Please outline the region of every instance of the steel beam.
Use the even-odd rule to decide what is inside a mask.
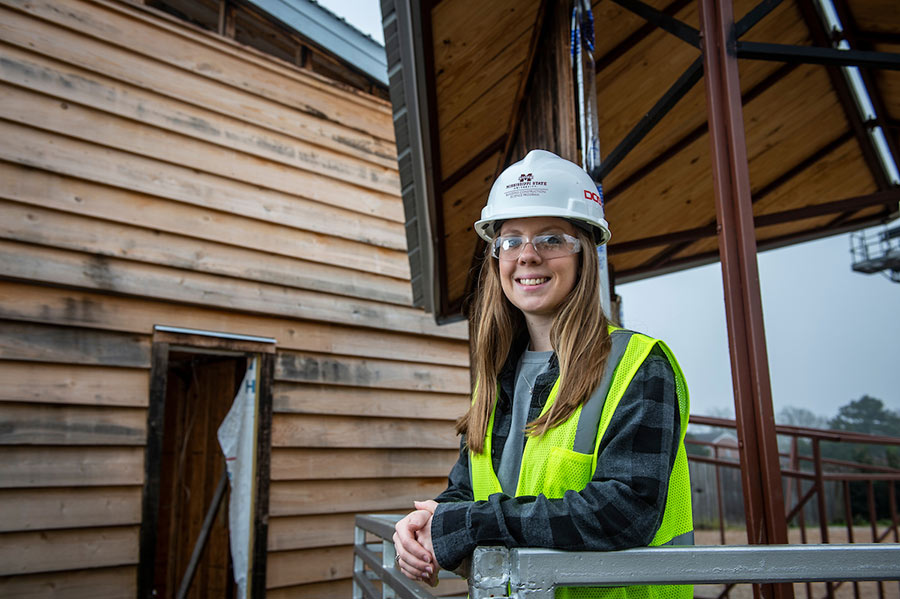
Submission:
[[[868,69],[860,69],[860,73],[875,110],[875,125],[881,126],[884,131],[886,143],[895,162],[900,159],[900,137],[890,130],[888,122],[888,110],[877,80]],[[846,0],[835,0],[834,5],[843,28],[842,36],[850,45],[852,49],[874,50],[874,42],[867,40],[861,40],[859,36],[859,28]],[[896,45],[900,45],[900,35],[894,40]]]
[[[693,87],[702,77],[703,67],[702,62],[699,57],[685,71],[638,123],[602,162],[597,172],[591,174],[595,180],[602,181],[652,129]]]
[[[772,213],[754,216],[754,226],[758,228],[806,219],[848,212],[853,212],[874,206],[893,206],[900,203],[900,190],[889,190],[840,200]],[[682,247],[717,234],[716,222],[703,226],[665,234],[622,242],[610,246],[609,250],[611,255],[677,243]]]
[[[736,23],[735,30],[735,37],[740,38],[773,10],[781,4],[783,0],[763,0]]]
[[[787,45],[783,44],[742,41],[737,41],[736,46],[738,58],[776,61],[805,64],[816,64],[830,66],[855,66],[863,68],[871,68],[891,70],[900,70],[900,54],[859,50]]]
[[[702,61],[699,57],[686,70],[615,148],[602,163],[600,169],[592,175],[595,180],[602,181],[655,126],[693,87],[701,79],[703,66]],[[649,20],[648,25],[663,27],[664,21],[669,23],[679,31],[681,23],[669,15],[669,9],[676,8],[678,3],[673,4],[664,11],[657,11],[641,3],[621,2],[617,1],[620,5]],[[747,32],[779,5],[783,0],[764,0],[753,9],[737,23],[736,28],[738,37]],[[635,34],[642,36],[648,35],[643,28]],[[691,41],[695,31],[691,30]],[[601,61],[606,60],[606,55]]]
[[[691,45],[698,48],[700,47],[700,36],[698,30],[663,12],[639,0],[612,0],[617,4]]]
[[[647,22],[640,27],[601,57],[597,58],[595,62],[595,71],[598,73],[631,50],[639,43],[649,36],[653,32],[658,28],[653,23]],[[662,9],[662,12],[668,15],[673,15],[680,11],[694,0],[676,0]]]
[[[888,213],[880,212],[876,214],[847,220],[836,227],[827,224],[807,231],[778,236],[760,241],[757,248],[761,251],[769,250],[850,232],[870,226],[883,224]],[[634,268],[626,270],[620,270],[616,272],[616,279],[619,284],[632,282],[644,279],[650,276],[656,276],[714,263],[719,261],[719,251],[717,250],[669,260],[662,267],[655,267],[646,263]]]
[[[607,205],[616,197],[636,183],[640,181],[698,139],[708,131],[708,125],[705,121],[666,148],[659,154],[618,183],[614,188],[606,190],[606,201]],[[798,66],[785,64],[777,69],[744,94],[743,99],[744,104],[749,103],[782,80]]]
[[[699,0],[713,176],[725,297],[726,316],[735,400],[737,430],[741,445],[740,456],[748,539],[751,544],[787,544],[787,533],[764,330],[756,253],[756,245],[736,49],[735,27],[731,0]],[[793,597],[793,588],[786,584],[765,585],[761,590],[764,596],[785,599]]]

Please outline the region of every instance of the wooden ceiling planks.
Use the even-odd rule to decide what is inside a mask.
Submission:
[[[781,81],[744,107],[744,117],[751,186],[758,187],[771,181],[800,162],[816,149],[826,145],[847,127],[840,104],[830,86],[829,80],[823,68],[813,65],[805,65],[793,71]]]
[[[708,139],[705,132],[698,136],[698,127],[705,130],[705,97],[702,86],[696,86],[681,102],[613,172],[605,183],[614,200],[607,205],[607,212],[614,234],[612,245],[648,236],[641,232],[649,230],[655,235],[701,227],[715,221],[715,209],[708,210],[705,223],[698,207],[711,208],[711,191],[701,186],[679,184],[692,179],[690,166],[699,165],[702,171],[708,169]],[[752,185],[757,189],[765,187],[848,127],[823,68],[814,66],[786,68],[779,64],[759,61],[741,61],[742,89],[750,97],[744,109],[744,115]],[[626,81],[646,76],[638,73],[647,63],[637,63],[636,57],[651,63],[662,47],[687,57],[692,50],[668,34],[657,32],[649,35],[609,66],[607,81],[603,81],[604,71],[598,75],[598,92],[601,109],[606,108],[612,82],[623,89],[631,89]],[[784,3],[747,34],[746,39],[809,46],[809,35],[798,12],[792,3]],[[617,185],[672,148],[671,140],[691,139],[691,131],[695,139],[668,159],[665,166],[650,176],[662,177],[669,184],[655,185],[642,179],[632,184],[619,195]],[[684,259],[716,250],[714,240],[690,244],[671,255],[670,260]],[[852,189],[868,189],[875,184],[864,166],[841,182],[855,182],[843,197],[854,195]],[[610,260],[618,272],[637,268],[638,252],[614,252]],[[675,188],[682,190],[665,213],[669,218],[653,217],[651,205],[671,195]],[[807,221],[799,227],[766,227],[774,232],[761,232],[761,239],[828,224]],[[769,194],[782,200],[778,211],[797,206],[791,198],[809,199],[809,192],[790,195]],[[677,16],[686,22],[693,16],[687,8]],[[686,152],[693,155],[689,166],[682,163]],[[606,131],[622,124],[604,121]],[[656,98],[662,94],[665,86],[657,84]],[[735,11],[752,8],[752,3],[745,3]],[[840,199],[815,195],[823,201]],[[862,162],[856,147],[855,162]],[[629,203],[624,209],[617,202]]]
[[[627,45],[632,36],[637,35],[642,28],[646,25],[646,21],[615,3],[607,0],[594,0],[592,7],[595,25],[595,50],[594,55],[596,62],[611,58],[621,52],[623,43]],[[647,3],[663,11],[671,1],[657,0]]]
[[[609,201],[622,192],[616,187],[661,156],[679,140],[696,135],[698,128],[706,129],[706,102],[704,85],[701,81],[676,105],[621,164],[616,167],[604,182]],[[652,80],[665,70],[651,61],[640,77],[648,82],[643,85],[655,87],[648,90],[644,102],[648,108],[665,92],[668,85],[675,80],[699,53],[671,35],[657,31],[639,44],[629,55],[634,59],[623,64],[610,66],[609,70],[616,68],[620,73],[629,74],[635,71],[635,61],[674,52],[681,54],[680,64],[672,64],[673,60],[669,59],[670,72],[665,75],[667,85],[653,84]],[[643,113],[641,110],[632,110],[630,115],[618,120],[606,110],[609,104],[629,105],[630,94],[621,94],[619,90],[633,84],[629,78],[618,75],[610,79],[615,85],[603,86],[598,75],[598,102],[601,114],[601,153],[608,154]],[[781,39],[786,43],[807,43],[808,35],[802,32],[786,38],[787,32],[799,30],[800,15],[790,3],[784,3],[750,30],[761,40]],[[742,90],[745,95],[751,97],[771,83],[770,79],[783,65],[762,61],[742,61],[740,65]],[[685,10],[677,14],[677,18],[693,17],[692,11]]]
[[[895,0],[849,0],[847,4],[856,23],[861,30],[867,31],[896,34],[900,33],[900,8]]]
[[[485,135],[486,131],[504,132],[514,114],[516,97],[523,78],[540,2],[521,3],[510,0],[486,3],[474,0],[463,0],[455,2],[441,2],[433,9],[432,18],[435,88],[438,99],[437,105],[438,125],[441,142],[441,171],[444,177],[449,177],[492,142],[497,135]]]
[[[608,154],[639,121],[697,57],[700,52],[664,31],[656,30],[596,75],[596,85],[598,93],[599,132],[602,154]],[[616,168],[605,183],[614,187],[617,180],[625,176],[625,171]],[[638,151],[647,149],[643,145]]]
[[[769,214],[791,209],[825,203],[874,192],[877,188],[862,159],[856,141],[851,139],[842,144],[820,160],[797,174],[771,193],[760,199],[754,204],[754,213],[758,215]]]
[[[711,178],[707,176],[709,168],[709,143],[705,134],[668,159],[664,172],[657,176],[640,178],[630,189],[627,197],[618,198],[609,204],[607,215],[613,236],[611,244],[679,231],[706,223],[713,206],[713,190]]]
[[[525,75],[533,23],[522,23],[540,12],[536,0],[514,15],[509,1],[477,4],[472,0],[442,0],[433,9],[434,82],[440,124],[438,134],[443,182],[441,244],[446,261],[443,271],[443,304],[455,312],[471,283],[473,255],[478,244],[471,229],[495,173],[502,169],[501,147],[516,107],[512,98]],[[877,190],[825,67],[743,59],[740,65],[748,159],[756,214],[771,214],[863,195]],[[710,167],[705,85],[697,83],[603,181],[612,233],[610,260],[615,271],[626,277],[716,258],[715,213]],[[601,152],[606,157],[700,54],[696,48],[648,23],[612,1],[592,2],[596,34],[595,52]],[[867,50],[900,52],[900,16],[895,0],[837,0],[848,5]],[[812,35],[796,2],[783,2],[742,37],[744,41],[813,46]],[[759,227],[759,242],[789,243],[791,236],[821,235],[839,224],[837,213]],[[872,70],[871,77],[884,107],[883,124],[896,145],[900,140],[900,73]],[[650,0],[646,3],[693,27],[698,27],[697,3],[687,0]],[[845,223],[885,213],[880,205],[842,216]],[[738,20],[759,4],[759,0],[733,0]],[[673,234],[682,241],[650,246],[640,241]],[[692,242],[685,231],[701,236]]]
[[[449,267],[447,274],[447,291],[449,303],[453,304],[462,300],[466,292],[469,272],[478,243],[478,238],[473,229],[474,222],[479,218],[481,208],[484,204],[498,165],[502,158],[502,153],[498,152],[485,161],[468,175],[444,193],[444,243]]]

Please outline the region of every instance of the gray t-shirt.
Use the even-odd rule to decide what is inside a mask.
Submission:
[[[538,376],[547,370],[553,350],[539,352],[529,351],[524,351],[519,360],[516,371],[516,379],[511,418],[510,430],[502,453],[497,476],[504,493],[510,496],[514,496],[516,491],[524,448],[523,437],[532,398],[534,384]]]

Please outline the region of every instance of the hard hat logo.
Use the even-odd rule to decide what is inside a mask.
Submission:
[[[607,223],[604,218],[601,193],[599,187],[581,167],[550,152],[542,150],[532,150],[520,161],[505,169],[494,182],[480,220],[475,223],[476,233],[488,242],[496,236],[499,224],[508,219],[548,216],[568,219],[592,231],[595,242],[599,245],[607,242],[610,235]]]

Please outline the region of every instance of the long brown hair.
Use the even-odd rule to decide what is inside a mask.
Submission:
[[[599,287],[598,258],[590,236],[577,227],[576,234],[581,243],[579,274],[576,284],[563,301],[554,319],[550,333],[550,341],[558,357],[560,381],[556,400],[547,413],[526,425],[526,433],[531,436],[538,436],[567,420],[578,407],[587,400],[600,381],[610,349],[607,317],[601,308]],[[469,409],[456,423],[457,434],[466,434],[468,448],[475,453],[482,453],[488,423],[494,408],[498,378],[515,340],[527,333],[524,316],[506,297],[501,287],[498,263],[488,250],[483,261],[473,316],[474,345],[473,360],[474,399]]]

